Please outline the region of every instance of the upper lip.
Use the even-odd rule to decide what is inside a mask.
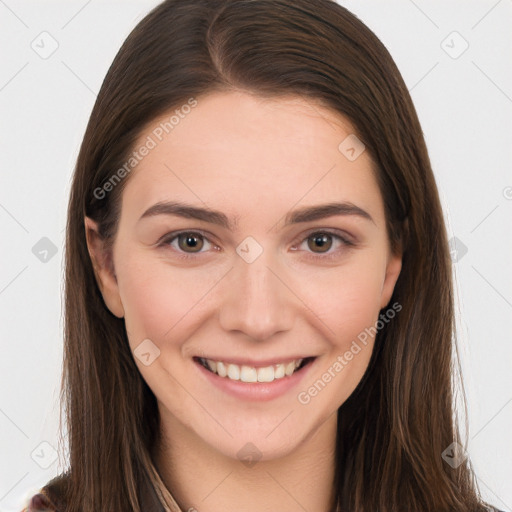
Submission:
[[[220,361],[226,364],[234,364],[240,366],[260,367],[264,367],[271,366],[279,364],[285,364],[295,360],[313,358],[317,356],[309,356],[299,355],[297,356],[284,356],[281,358],[275,358],[277,357],[261,360],[257,360],[246,358],[239,358],[227,357],[225,358],[221,356],[196,356],[197,358],[208,359],[215,361]]]

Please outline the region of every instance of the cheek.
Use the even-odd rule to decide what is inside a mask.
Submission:
[[[311,309],[324,321],[326,330],[331,332],[329,338],[334,339],[336,344],[346,342],[347,337],[354,336],[377,320],[380,309],[382,290],[385,274],[385,264],[379,254],[364,254],[359,259],[354,258],[350,265],[342,266],[325,271],[318,272],[311,278],[301,283],[301,288]]]
[[[184,301],[176,283],[168,283],[164,280],[153,280],[150,276],[146,276],[142,273],[138,273],[122,288],[122,299],[125,312],[125,323],[131,344],[139,342],[143,339],[148,338],[158,345],[165,335],[177,321],[177,315]]]
[[[185,380],[179,362],[182,345],[193,332],[193,322],[201,305],[201,297],[205,295],[209,283],[202,281],[195,273],[193,278],[182,269],[172,269],[161,262],[153,261],[149,264],[133,256],[130,260],[126,260],[118,271],[119,288],[125,312],[124,320],[129,343],[136,363],[142,376],[157,397],[166,397],[169,389],[177,389],[176,378],[180,381]],[[187,403],[184,396],[179,400],[173,400],[174,408],[179,408],[181,402]],[[145,364],[142,355],[150,352],[149,366]],[[197,282],[205,284],[193,286]]]
[[[361,255],[360,259],[345,267],[339,267],[323,274],[317,272],[309,287],[302,288],[309,290],[308,301],[318,318],[316,322],[317,329],[322,331],[324,337],[329,343],[329,347],[319,363],[317,370],[304,385],[298,398],[299,403],[306,405],[312,403],[324,410],[327,415],[342,404],[356,388],[366,370],[372,354],[379,316],[382,287],[385,273],[383,259],[376,253],[373,258]]]
[[[125,324],[132,348],[136,347],[143,339],[149,338],[162,350],[165,344],[166,351],[173,339],[184,339],[186,335],[185,330],[194,328],[191,324],[201,311],[203,304],[202,300],[218,279],[215,272],[198,269],[185,269],[173,268],[161,261],[134,255],[130,258],[125,260],[119,265],[118,276],[119,290],[125,312]]]

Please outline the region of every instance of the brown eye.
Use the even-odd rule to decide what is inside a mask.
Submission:
[[[202,235],[197,233],[189,232],[185,232],[178,235],[178,244],[180,249],[186,252],[199,252],[203,248],[204,242]]]
[[[314,252],[327,252],[332,246],[332,241],[333,235],[325,233],[316,233],[308,238],[308,247]]]

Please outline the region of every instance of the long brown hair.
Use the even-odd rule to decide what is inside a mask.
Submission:
[[[69,436],[70,467],[65,477],[67,511],[121,512],[140,511],[140,488],[150,472],[147,461],[159,433],[159,415],[155,397],[139,373],[130,350],[123,320],[109,313],[98,287],[86,246],[84,215],[96,221],[103,239],[111,244],[115,236],[123,189],[130,177],[128,172],[108,194],[98,192],[127,161],[139,134],[155,118],[213,90],[241,90],[268,97],[297,95],[320,103],[349,119],[371,155],[385,207],[387,230],[393,250],[403,249],[402,269],[391,300],[402,305],[401,314],[379,331],[369,367],[354,393],[339,409],[335,481],[336,507],[349,512],[450,511],[484,511],[468,459],[455,468],[443,461],[442,453],[453,441],[465,445],[459,436],[453,406],[454,312],[450,258],[441,206],[423,135],[410,95],[389,53],[375,35],[349,11],[330,0],[167,0],[150,12],[132,31],[117,55],[103,83],[90,118],[74,172],[68,214],[65,262],[65,341],[62,397]]]

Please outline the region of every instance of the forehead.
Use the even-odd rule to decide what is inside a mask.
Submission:
[[[132,172],[123,194],[123,211],[127,205],[134,215],[141,215],[146,208],[159,201],[178,199],[197,204],[203,203],[237,217],[250,210],[261,218],[270,210],[276,214],[278,209],[288,209],[299,202],[303,205],[328,200],[341,200],[364,203],[378,217],[381,202],[369,153],[365,151],[353,162],[339,149],[340,143],[354,136],[354,129],[348,120],[308,98],[298,97],[267,99],[240,92],[216,92],[197,98],[195,107],[180,110],[179,106],[151,122],[140,135],[135,147],[151,146]]]

